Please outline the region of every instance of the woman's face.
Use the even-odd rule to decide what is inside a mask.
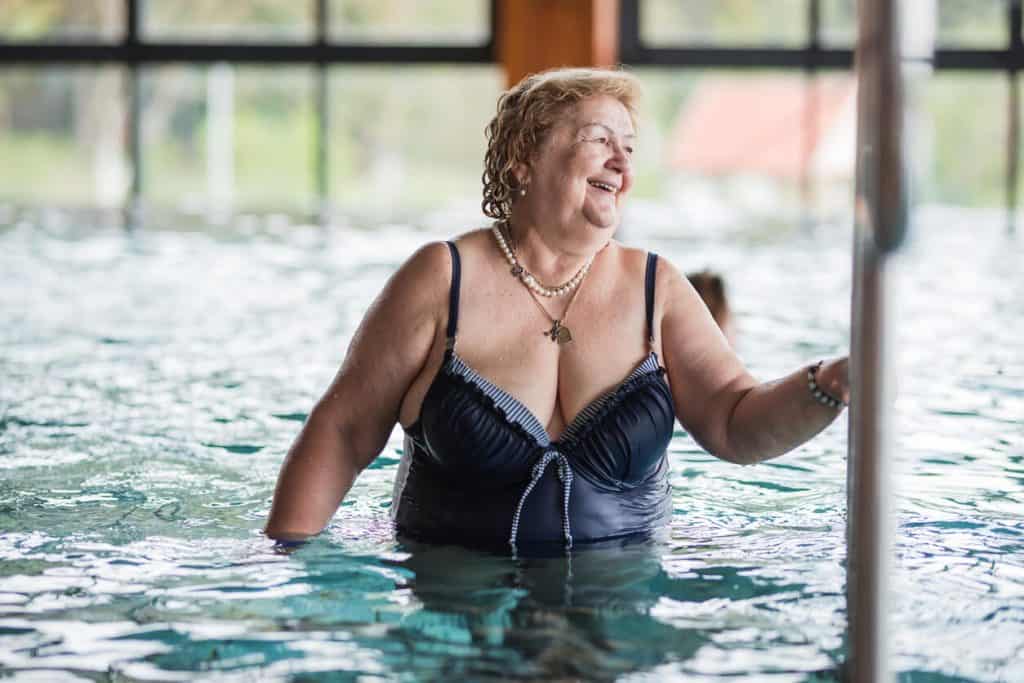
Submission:
[[[567,110],[562,118],[551,130],[526,170],[527,190],[524,207],[536,225],[558,224],[564,230],[574,231],[584,228],[613,230],[619,223],[622,203],[633,183],[632,153],[635,135],[631,117],[623,104],[612,96],[596,96],[582,101]]]

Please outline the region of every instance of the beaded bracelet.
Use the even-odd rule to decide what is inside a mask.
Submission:
[[[815,400],[822,404],[831,408],[839,408],[847,405],[845,402],[832,396],[819,387],[816,381],[816,374],[824,362],[819,360],[816,364],[808,368],[807,376],[808,380],[808,387]]]

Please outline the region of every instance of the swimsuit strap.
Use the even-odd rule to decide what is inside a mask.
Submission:
[[[658,256],[654,253],[648,253],[645,280],[646,314],[646,321],[648,336],[648,341],[653,345],[655,336],[654,331],[653,320],[655,295],[655,280]]]
[[[461,272],[461,265],[459,253],[453,241],[447,241],[452,260],[452,271],[449,304],[449,315],[446,336],[447,340],[446,347],[446,356],[451,355],[454,350],[458,319]]]

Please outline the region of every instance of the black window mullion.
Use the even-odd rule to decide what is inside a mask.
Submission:
[[[127,45],[134,45],[139,43],[139,39],[141,26],[141,13],[142,9],[140,5],[141,0],[125,0],[125,20],[124,43]]]
[[[1013,52],[1019,54],[1024,48],[1024,44],[1022,44],[1022,20],[1024,20],[1024,12],[1022,8],[1021,0],[1009,0],[1008,5],[1009,37],[1009,49]],[[1015,63],[1020,64],[1019,58]]]
[[[493,63],[492,50],[486,45],[457,46],[449,45],[400,45],[325,44],[229,43],[141,42],[137,44],[31,44],[8,43],[0,44],[0,64],[25,63],[49,64],[70,63],[117,63],[124,64],[233,62],[238,63],[286,64],[307,64],[312,62],[387,63]]]
[[[624,63],[635,63],[640,64],[645,62],[640,35],[640,0],[621,0],[620,5],[619,30],[619,44],[620,61]]]
[[[489,10],[490,14],[489,19],[490,35],[485,47],[490,55],[490,61],[498,61],[498,56],[496,52],[497,39],[496,37],[499,29],[498,10],[498,0],[490,0],[489,5]]]
[[[328,0],[316,0],[315,9],[315,43],[322,45],[328,43],[329,19],[329,11]]]
[[[807,8],[808,12],[808,48],[812,51],[817,51],[821,49],[820,25],[821,25],[820,6],[820,0],[807,0],[808,4]]]

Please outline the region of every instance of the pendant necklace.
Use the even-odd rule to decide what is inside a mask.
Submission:
[[[589,258],[583,267],[570,281],[567,285],[553,290],[551,294],[543,291],[537,292],[535,287],[531,286],[532,282],[527,282],[521,275],[525,272],[515,255],[514,243],[510,248],[511,239],[506,240],[501,231],[501,227],[508,229],[507,223],[500,227],[495,225],[494,234],[500,247],[512,266],[512,274],[523,284],[531,298],[545,316],[552,323],[549,329],[542,331],[542,334],[560,346],[564,346],[573,340],[573,335],[569,327],[564,324],[570,308],[581,288],[582,282],[588,272],[594,257]],[[569,290],[571,294],[561,317],[557,319],[551,316],[538,297],[538,293],[549,297],[563,292]]]
[[[542,334],[548,337],[551,341],[556,342],[560,347],[573,341],[571,330],[563,322],[568,315],[569,309],[580,289],[578,286],[572,293],[560,319],[553,318],[532,290],[527,288],[531,298],[544,314],[552,323],[551,327],[547,330],[542,331]]]

